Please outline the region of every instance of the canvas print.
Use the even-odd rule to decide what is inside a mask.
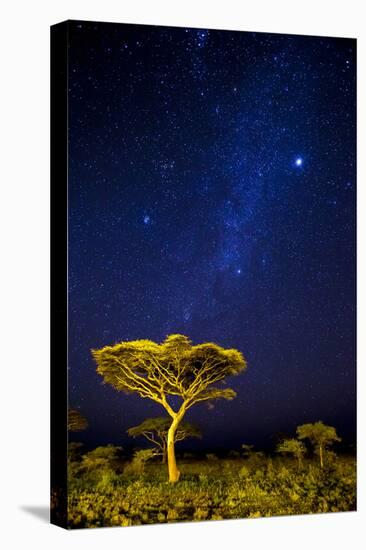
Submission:
[[[54,408],[52,507],[53,521],[70,529],[352,511],[356,508],[356,40],[349,38],[310,36],[76,21],[69,21],[53,27],[53,133],[55,225],[65,229],[53,261],[66,282],[57,312],[54,354]]]

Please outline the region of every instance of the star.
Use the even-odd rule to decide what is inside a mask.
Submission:
[[[144,215],[143,219],[143,223],[146,225],[149,225],[151,223],[151,219],[149,215]]]
[[[301,167],[303,164],[303,159],[302,157],[298,157],[295,159],[295,163],[296,167]]]

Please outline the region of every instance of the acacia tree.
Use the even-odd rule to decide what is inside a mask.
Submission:
[[[293,454],[298,460],[298,465],[299,469],[301,468],[303,455],[305,454],[306,449],[304,444],[300,441],[296,439],[292,438],[293,439],[286,439],[281,442],[277,445],[276,452]]]
[[[158,448],[159,452],[162,456],[162,462],[165,463],[167,456],[167,437],[171,422],[170,417],[157,417],[147,419],[137,426],[129,428],[127,431],[128,435],[135,437],[142,436],[152,443]],[[178,426],[175,436],[175,442],[181,441],[191,437],[200,438],[202,434],[199,428],[187,422],[182,421]]]
[[[334,427],[326,425],[323,422],[319,421],[312,424],[311,423],[302,425],[297,428],[297,434],[299,439],[309,439],[313,445],[317,448],[319,455],[321,469],[324,465],[324,452],[327,446],[331,445],[335,442],[341,441],[341,438],[337,435],[336,430]]]
[[[159,344],[149,340],[128,341],[98,349],[90,350],[97,364],[97,372],[103,377],[104,382],[125,393],[137,393],[143,398],[148,398],[161,405],[172,419],[167,436],[167,450],[169,482],[177,482],[180,476],[175,457],[175,442],[177,430],[186,412],[196,403],[215,400],[221,398],[231,400],[237,395],[233,389],[223,387],[225,378],[230,375],[235,375],[246,369],[246,361],[237,349],[225,349],[213,343],[193,345],[187,336],[174,334],[167,337],[163,343]]]
[[[88,422],[86,418],[76,409],[69,409],[68,412],[68,431],[76,432],[85,430],[88,426]]]

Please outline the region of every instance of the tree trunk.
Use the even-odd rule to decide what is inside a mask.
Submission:
[[[323,448],[322,444],[320,444],[319,449],[320,465],[322,469],[323,467]]]
[[[176,417],[172,423],[170,427],[168,432],[167,443],[167,457],[168,461],[169,481],[171,483],[176,483],[179,479],[180,473],[177,467],[175,455],[175,435],[179,422],[179,421]]]
[[[166,464],[167,458],[167,451],[166,444],[167,443],[163,442],[162,447],[162,464]]]

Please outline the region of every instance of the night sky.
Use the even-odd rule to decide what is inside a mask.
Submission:
[[[270,448],[278,432],[292,434],[298,424],[320,420],[335,426],[340,436],[352,444],[355,436],[355,226],[356,169],[355,165],[356,41],[348,39],[149,26],[69,22],[69,404],[89,418],[89,430],[71,436],[90,445],[112,443],[129,445],[126,429],[150,416],[165,415],[165,410],[149,400],[123,394],[103,384],[89,350],[125,340],[146,338],[161,342],[169,333],[183,333],[195,343],[210,341],[242,351],[248,363],[247,371],[229,382],[238,394],[233,402],[218,401],[212,411],[203,403],[192,408],[185,419],[201,426],[204,437],[196,448],[238,448],[243,442]]]

